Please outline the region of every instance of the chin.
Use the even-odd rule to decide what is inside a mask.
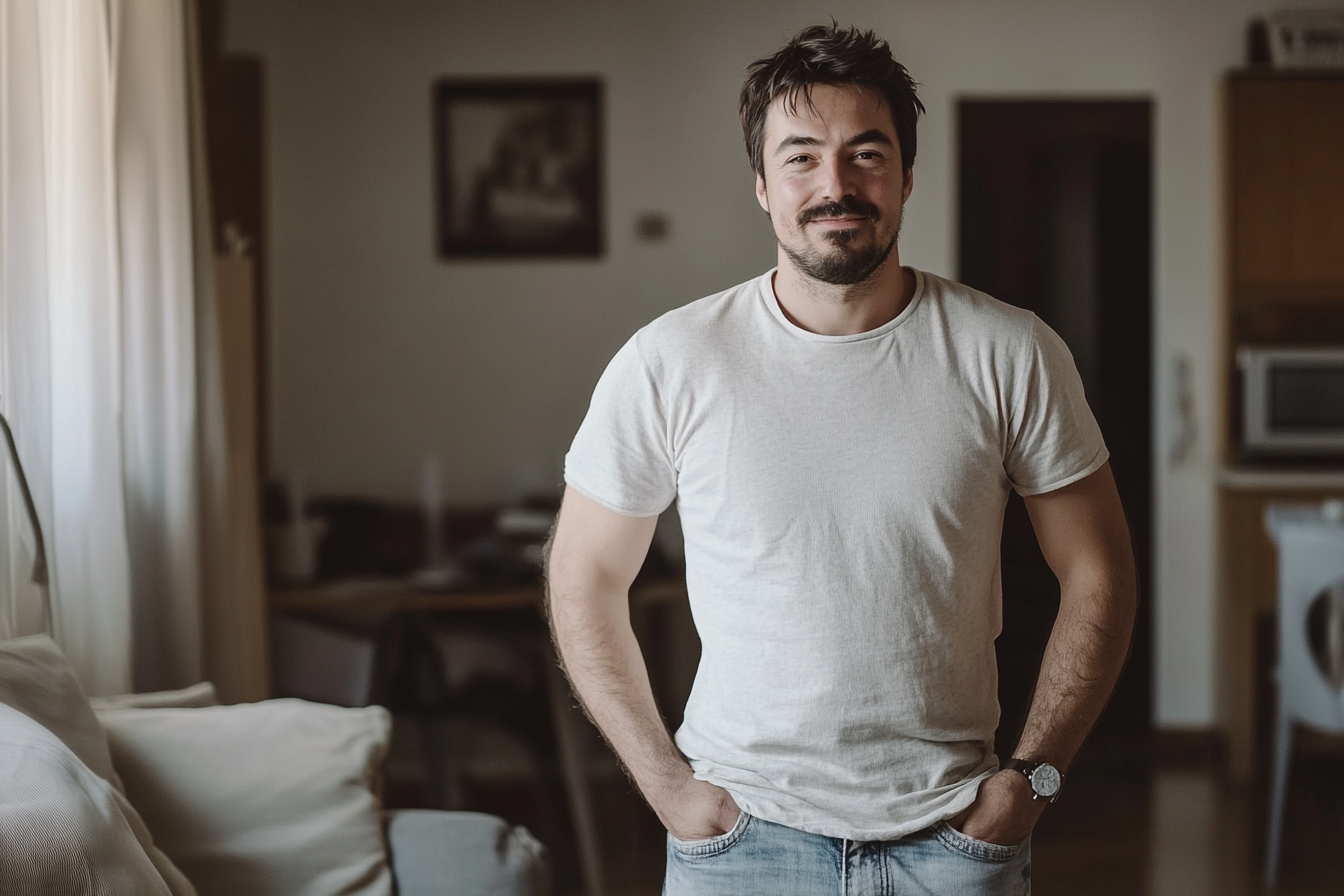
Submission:
[[[852,234],[847,241],[840,243],[828,238],[819,245],[808,242],[805,255],[785,246],[785,251],[799,272],[812,279],[838,286],[852,286],[865,281],[883,269],[895,244],[894,240],[886,246],[884,251],[874,239],[857,241],[858,231],[839,231],[843,234]]]
[[[832,243],[826,243],[816,248],[814,256],[829,263],[841,263],[863,257],[874,257],[879,250],[871,240],[862,242],[848,242],[840,244]]]

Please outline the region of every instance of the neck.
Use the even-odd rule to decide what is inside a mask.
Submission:
[[[859,284],[835,285],[815,280],[797,271],[781,249],[778,268],[774,278],[774,291],[782,311],[791,322],[805,330],[822,335],[854,335],[875,329],[892,320],[904,310],[913,296],[915,281],[914,274],[901,268],[896,247],[879,268]]]

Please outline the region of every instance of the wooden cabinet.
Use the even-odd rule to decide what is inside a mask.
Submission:
[[[1228,104],[1230,152],[1228,185],[1231,215],[1231,282],[1233,301],[1239,306],[1311,302],[1344,305],[1344,77],[1242,76],[1230,78]]]
[[[1303,75],[1276,73],[1236,73],[1225,82],[1225,176],[1227,279],[1224,381],[1225,429],[1222,440],[1224,462],[1234,460],[1240,427],[1239,386],[1234,356],[1240,346],[1275,346],[1344,345],[1344,72]]]
[[[1227,317],[1224,392],[1228,424],[1223,443],[1225,460],[1235,459],[1239,425],[1235,349],[1244,345],[1344,344],[1344,73],[1237,72],[1225,83],[1225,194],[1227,213]],[[1266,704],[1272,697],[1265,646],[1256,639],[1276,612],[1277,556],[1264,526],[1264,510],[1271,501],[1315,501],[1344,495],[1344,469],[1227,469],[1222,474],[1219,499],[1220,597],[1218,685],[1221,717],[1228,740],[1229,771],[1234,779],[1246,781],[1263,762]]]

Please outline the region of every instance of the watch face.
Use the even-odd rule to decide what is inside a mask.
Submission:
[[[1035,768],[1031,774],[1030,779],[1033,790],[1042,797],[1049,798],[1057,794],[1061,785],[1061,776],[1059,772],[1054,766],[1047,763],[1043,763]]]

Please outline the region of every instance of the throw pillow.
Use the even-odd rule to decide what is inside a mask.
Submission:
[[[277,699],[259,703],[186,709],[110,709],[98,713],[108,733],[113,759],[130,799],[140,811],[162,848],[196,885],[201,896],[391,896],[392,884],[381,821],[378,774],[390,737],[390,715],[381,707],[345,708],[293,699]]]
[[[45,634],[0,641],[0,702],[16,709],[36,721],[59,739],[94,773],[108,780],[114,780],[112,765],[104,732],[90,706],[88,699],[56,643]]]
[[[71,896],[105,896],[109,894],[145,894],[149,896],[195,896],[195,889],[153,844],[148,829],[130,804],[106,779],[93,773],[67,745],[40,723],[12,706],[0,704],[0,896],[23,896],[40,893],[59,893]]]

